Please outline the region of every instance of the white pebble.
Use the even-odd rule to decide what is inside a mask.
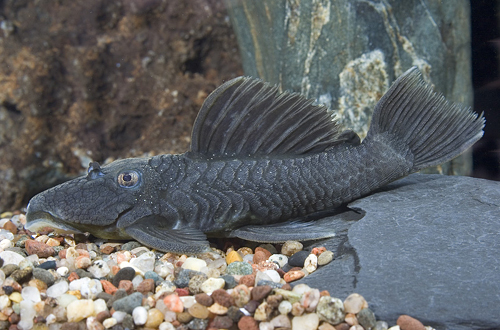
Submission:
[[[15,252],[9,251],[3,251],[1,252],[0,253],[0,259],[1,257],[4,261],[4,264],[2,265],[12,264],[19,265],[25,258],[19,254]]]
[[[280,268],[284,267],[288,262],[288,257],[283,254],[274,254],[270,256],[268,260],[272,262],[274,262],[278,264]]]
[[[132,280],[133,288],[136,289],[137,289],[137,286],[144,280],[143,276],[139,275],[136,275]]]
[[[207,264],[204,260],[196,258],[190,257],[188,257],[182,265],[183,270],[184,269],[188,269],[196,271],[200,271],[202,268],[207,266]]]
[[[314,254],[310,254],[306,259],[304,263],[304,268],[310,273],[314,272],[317,268],[318,263],[318,259],[316,255]]]
[[[126,316],[128,314],[122,311],[115,311],[112,316],[114,317],[112,318],[115,318],[118,323],[124,322],[123,321]]]
[[[97,260],[95,261],[94,261],[93,265],[88,268],[87,271],[88,271],[96,278],[100,278],[105,277],[110,273],[110,269],[106,262],[102,260]]]
[[[108,318],[103,321],[103,326],[107,329],[111,328],[112,327],[118,323],[116,319],[113,317],[109,318]]]
[[[94,305],[92,299],[83,299],[81,300],[76,300],[70,303],[66,308],[67,312],[67,317],[69,322],[78,322],[94,314]]]
[[[259,325],[259,330],[274,330],[274,326],[269,322],[260,322]]]
[[[135,268],[139,269],[144,273],[148,271],[153,271],[154,269],[155,260],[155,256],[154,252],[150,251],[142,254],[138,257],[137,258],[133,258],[130,260],[130,264]]]
[[[57,273],[62,276],[66,276],[69,272],[69,271],[68,267],[63,266],[58,268],[57,269]]]
[[[165,278],[170,275],[172,275],[173,277],[175,267],[174,266],[172,263],[168,262],[164,262],[156,265],[154,270],[160,277]]]
[[[94,313],[97,314],[101,312],[109,310],[108,309],[106,303],[107,302],[103,299],[98,299],[94,301]]]
[[[18,328],[22,330],[27,330],[32,329],[33,325],[33,319],[36,315],[36,313],[33,302],[28,300],[24,300],[19,303],[20,309],[20,321],[17,325]]]
[[[72,281],[69,286],[69,290],[79,290],[83,298],[90,299],[94,299],[99,293],[103,291],[102,285],[99,280],[93,279],[87,278],[89,277],[85,277],[80,279]]]
[[[0,310],[4,310],[3,309],[10,306],[10,300],[8,296],[6,295],[1,295],[0,298]]]
[[[0,247],[3,251],[4,250],[12,246],[11,241],[7,239],[3,239],[5,240],[0,241]]]
[[[21,295],[23,299],[23,300],[28,301],[32,301],[30,302],[36,303],[41,301],[40,293],[38,289],[36,287],[28,286],[22,289]]]
[[[257,271],[255,277],[255,281],[256,285],[261,281],[272,281],[271,277],[265,273],[261,271]]]
[[[310,314],[305,314],[301,316],[295,316],[292,320],[292,329],[311,330],[315,330],[318,328],[319,324],[319,318],[317,314],[316,313],[312,313]]]
[[[296,293],[297,294],[301,295],[310,290],[312,289],[306,284],[298,284],[293,287],[292,292]]]
[[[49,314],[46,318],[46,324],[49,325],[55,323],[57,319],[55,315],[53,314]]]
[[[243,257],[243,262],[247,262],[248,263],[253,264],[253,260],[254,254],[248,254],[244,256]]]
[[[56,283],[49,287],[46,292],[47,296],[50,297],[56,298],[67,292],[69,288],[69,284],[64,280],[61,281]]]
[[[387,330],[400,330],[400,327],[397,325],[391,327]]]
[[[0,229],[0,239],[4,239],[13,240],[14,238],[14,237],[13,233],[9,231],[4,229]]]
[[[196,303],[196,301],[194,296],[182,296],[180,297],[179,297],[183,304],[184,308],[188,309],[189,308]]]
[[[278,272],[275,270],[267,269],[269,270],[265,270],[264,273],[269,276],[270,279],[275,283],[279,283],[281,279],[281,278]]]
[[[78,300],[78,298],[76,296],[68,294],[64,294],[58,297],[57,298],[58,304],[59,306],[64,308],[74,301]]]
[[[138,325],[143,325],[146,323],[148,314],[147,310],[143,307],[141,306],[137,306],[139,307],[135,307],[132,313],[133,319],[135,324]]]
[[[280,314],[287,315],[292,311],[292,305],[289,301],[285,300],[284,300],[282,301],[281,301],[278,307],[278,312],[279,310]]]
[[[225,284],[225,283],[224,279],[220,278],[210,278],[206,280],[206,281],[202,283],[201,288],[202,291],[208,294],[210,294],[215,290],[224,288]]]
[[[171,324],[173,323],[168,322],[164,322],[159,325],[159,330],[175,330],[175,327]]]

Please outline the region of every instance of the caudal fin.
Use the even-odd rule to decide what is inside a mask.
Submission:
[[[386,133],[394,135],[398,142],[402,142],[409,147],[414,157],[411,173],[424,168],[441,164],[454,158],[462,153],[482,137],[485,120],[483,116],[473,112],[470,108],[447,101],[442,94],[434,92],[431,86],[424,82],[417,68],[413,67],[397,79],[386,94],[382,97],[375,107],[367,140],[379,134]]]

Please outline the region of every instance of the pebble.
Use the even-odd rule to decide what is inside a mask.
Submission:
[[[111,271],[107,263],[102,260],[96,260],[88,269],[89,272],[96,278],[102,278],[107,276]]]
[[[346,313],[350,313],[355,314],[359,313],[363,308],[367,308],[369,306],[368,305],[365,299],[360,295],[356,293],[354,293],[350,295],[344,300],[344,309]]]
[[[287,315],[291,312],[292,308],[292,304],[288,301],[286,300],[282,300],[284,301],[281,301],[278,307],[278,312],[279,310],[280,314]]]
[[[93,315],[94,311],[94,302],[90,299],[83,299],[81,300],[76,300],[70,303],[66,308],[67,312],[67,317],[69,322],[78,322],[88,317]]]
[[[201,290],[205,293],[209,294],[219,289],[223,289],[225,285],[225,283],[224,279],[220,278],[209,278],[201,284]]]
[[[130,314],[133,310],[136,307],[141,305],[143,296],[139,291],[120,299],[113,302],[112,307],[117,311],[123,311]]]
[[[136,272],[134,268],[130,267],[126,267],[121,269],[115,274],[112,283],[115,287],[118,287],[120,281],[123,280],[132,280],[135,276]]]
[[[376,318],[373,312],[368,308],[364,308],[356,315],[359,323],[362,327],[366,329],[375,327],[376,322]]]
[[[130,263],[134,268],[138,269],[143,273],[154,270],[155,260],[155,256],[154,252],[149,251],[143,253],[138,257],[136,258],[131,258]]]
[[[179,313],[183,311],[184,307],[182,302],[178,296],[177,294],[170,294],[163,298],[163,301],[167,309],[174,312]]]
[[[305,308],[306,312],[311,312],[315,311],[320,299],[320,291],[317,289],[310,289],[302,295],[300,302],[301,305]]]
[[[241,307],[245,306],[250,300],[250,291],[248,287],[244,284],[243,284],[236,286],[231,293],[231,296],[234,300],[236,306]]]
[[[135,325],[144,325],[147,321],[148,312],[145,307],[141,306],[138,306],[133,309],[132,314],[133,320]]]
[[[286,273],[285,273],[283,278],[286,283],[287,281],[287,283],[295,281],[304,277],[305,275],[305,273],[301,270],[296,270],[294,271],[292,270]]]
[[[230,317],[226,316],[221,316],[217,315],[214,319],[211,325],[213,328],[220,329],[227,329],[231,328],[234,322],[233,321]]]
[[[275,263],[279,265],[280,268],[283,268],[288,262],[288,258],[286,255],[282,254],[274,254],[270,256],[268,260]]]
[[[203,283],[207,280],[207,276],[206,275],[202,273],[203,274],[193,276],[190,280],[188,284],[189,290],[190,293],[193,294],[202,293],[202,287]]]
[[[188,313],[192,315],[193,317],[201,319],[205,319],[209,317],[209,311],[207,307],[199,303],[195,303],[190,307],[188,309]]]
[[[233,262],[227,266],[226,273],[226,274],[231,275],[249,275],[253,273],[253,270],[251,265],[245,262]]]
[[[150,328],[154,329],[158,328],[163,321],[164,317],[163,313],[156,308],[152,308],[148,310],[147,315],[147,320],[145,324],[145,328]]]
[[[344,305],[340,299],[328,296],[322,296],[320,299],[316,309],[316,312],[321,320],[326,321],[332,324],[338,324],[344,321],[345,312],[344,311]]]
[[[188,257],[182,265],[181,267],[184,269],[187,269],[200,272],[203,267],[207,267],[207,263],[204,260],[196,258],[190,257]]]
[[[387,322],[383,321],[377,321],[373,329],[371,330],[388,330],[389,327]]]
[[[249,316],[243,316],[238,322],[238,329],[241,330],[259,330],[259,327],[257,322],[253,317]],[[296,328],[299,329],[301,328]]]
[[[252,289],[251,294],[251,299],[257,301],[259,301],[263,299],[268,296],[268,295],[272,290],[272,288],[271,287],[267,285],[262,285],[264,286],[257,286]]]
[[[425,330],[424,326],[421,322],[414,318],[407,315],[400,315],[397,320],[397,324],[400,328],[402,330]]]
[[[292,329],[311,330],[315,330],[318,328],[320,319],[316,313],[309,313],[311,314],[306,314],[301,316],[297,316],[292,319]]]
[[[235,251],[232,251],[228,253],[225,259],[227,264],[230,264],[236,261],[241,262],[243,261],[243,257],[242,256],[239,252]]]
[[[288,258],[288,264],[293,267],[304,267],[304,264],[306,259],[309,255],[310,254],[308,251],[302,250],[303,251],[299,251]]]
[[[310,273],[314,272],[317,268],[318,264],[318,257],[314,254],[309,254],[307,258],[305,259],[303,268],[309,273]]]
[[[46,258],[51,256],[55,254],[55,251],[53,247],[47,245],[47,244],[33,240],[26,240],[25,244],[25,248],[29,256],[30,255],[35,254],[39,256],[41,258]]]
[[[194,295],[196,302],[202,305],[207,307],[213,304],[213,298],[209,295],[205,293],[202,293]]]
[[[329,263],[333,260],[334,254],[333,252],[327,250],[327,251],[322,252],[318,257],[318,265],[321,266],[325,265]]]
[[[214,304],[209,307],[208,308],[209,311],[214,314],[219,315],[223,315],[227,313],[228,308],[219,304],[215,302]]]
[[[284,255],[289,257],[295,254],[303,249],[303,244],[297,241],[286,241],[283,245],[281,249],[281,254],[285,254]]]
[[[52,273],[45,269],[41,268],[34,268],[33,271],[33,277],[42,281],[49,287],[53,285],[55,281],[54,275]]]

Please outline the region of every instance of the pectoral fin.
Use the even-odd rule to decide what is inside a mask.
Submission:
[[[330,221],[324,221],[318,220],[314,221],[296,220],[286,222],[268,225],[251,225],[242,227],[232,231],[230,236],[252,241],[270,243],[279,243],[291,240],[297,240],[302,241],[322,239],[335,236],[335,232],[332,227]]]
[[[152,216],[140,220],[124,229],[131,237],[144,244],[159,250],[167,252],[193,254],[203,253],[209,251],[209,244],[204,233],[197,229],[191,228],[173,229],[163,225],[164,219],[160,217]]]

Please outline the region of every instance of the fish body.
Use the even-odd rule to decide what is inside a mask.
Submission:
[[[88,232],[98,237],[118,239],[135,239],[158,250],[187,253],[201,253],[209,247],[205,235],[237,237],[263,242],[279,242],[291,239],[305,240],[329,237],[336,235],[326,223],[318,220],[335,211],[339,206],[420,169],[446,162],[463,152],[482,136],[485,119],[466,108],[450,103],[425,84],[414,67],[399,78],[377,104],[367,137],[360,143],[356,135],[349,131],[341,132],[325,107],[313,105],[311,101],[292,93],[278,93],[276,88],[252,78],[236,78],[216,89],[206,100],[195,122],[190,150],[184,154],[119,160],[102,167],[96,162],[90,163],[87,175],[67,182],[39,194],[30,201],[27,214],[27,228],[33,231],[46,226],[69,232]]]

